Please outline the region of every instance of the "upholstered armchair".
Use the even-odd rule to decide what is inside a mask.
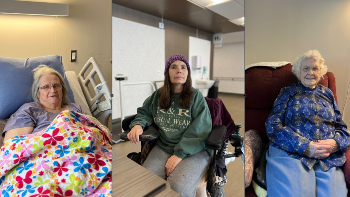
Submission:
[[[292,65],[288,64],[284,66],[276,68],[264,67],[259,66],[250,68],[245,71],[245,91],[246,95],[245,104],[245,126],[246,132],[245,139],[246,161],[245,166],[246,174],[246,185],[245,196],[257,196],[254,191],[251,182],[253,171],[259,164],[259,160],[263,157],[265,157],[262,150],[269,140],[266,133],[265,122],[272,110],[273,104],[279,93],[280,89],[298,81],[297,79],[291,71]],[[336,84],[334,74],[331,72],[327,72],[319,83],[329,88],[333,93],[337,102],[336,89]],[[348,159],[343,168],[347,185],[350,186],[350,150],[348,149],[345,153]]]

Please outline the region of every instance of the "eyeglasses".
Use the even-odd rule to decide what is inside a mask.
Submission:
[[[302,70],[303,72],[308,73],[312,68],[312,70],[314,73],[318,73],[320,70],[320,68],[316,67],[311,68],[309,67],[303,67]]]
[[[55,84],[51,86],[50,85],[46,85],[38,88],[46,91],[47,91],[51,89],[51,87],[55,90],[63,88],[62,87],[62,85],[60,84]]]

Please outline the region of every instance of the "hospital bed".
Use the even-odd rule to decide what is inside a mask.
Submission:
[[[0,156],[0,185],[1,196],[8,196],[19,195],[23,196],[36,195],[48,192],[58,196],[68,195],[79,196],[83,194],[90,196],[112,195],[112,156],[111,133],[107,127],[109,118],[111,114],[111,94],[105,79],[94,58],[90,58],[77,75],[73,72],[65,72],[62,63],[62,56],[53,55],[33,58],[21,59],[0,57],[0,118],[2,123],[25,103],[32,102],[30,91],[33,80],[32,71],[40,65],[46,65],[54,69],[61,74],[68,88],[68,97],[70,101],[79,104],[85,111],[84,115],[68,110],[61,112],[46,129],[29,135],[17,136],[10,139],[1,147]],[[91,176],[86,176],[86,169]],[[70,181],[73,185],[67,185]],[[84,167],[80,165],[85,162]]]
[[[108,126],[108,122],[112,112],[111,107],[111,95],[110,90],[106,81],[95,59],[91,57],[84,66],[77,76],[74,71],[67,71],[66,76],[72,89],[76,103],[83,107],[84,106],[85,111],[89,112],[103,124],[103,125]],[[95,79],[95,74],[99,78],[100,84]],[[93,88],[93,93],[89,86],[90,82]],[[92,71],[88,72],[89,68]]]
[[[78,74],[78,75],[73,71],[65,71],[65,78],[67,79],[74,96],[75,103],[81,106],[84,111],[89,115],[91,115],[97,119],[102,124],[108,127],[108,122],[110,118],[112,112],[111,107],[111,93],[107,83],[95,59],[92,56],[86,63]],[[8,119],[9,118],[0,119],[0,132],[1,134]],[[11,63],[17,59],[13,58],[5,58],[5,63],[7,61]],[[3,140],[0,134],[0,147],[2,146]],[[0,63],[4,64],[4,60],[1,58]]]

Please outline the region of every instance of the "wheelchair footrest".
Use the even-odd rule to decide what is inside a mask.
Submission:
[[[139,164],[140,164],[141,152],[135,153],[137,152],[131,152],[133,153],[129,153],[127,156],[128,158]]]

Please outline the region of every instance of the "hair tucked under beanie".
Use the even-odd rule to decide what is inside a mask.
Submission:
[[[179,54],[174,54],[176,55],[171,56],[167,61],[165,65],[164,76],[166,72],[169,68],[172,63],[178,60],[179,60],[185,63],[187,67],[187,69],[190,75],[190,66],[186,58],[183,56]]]

